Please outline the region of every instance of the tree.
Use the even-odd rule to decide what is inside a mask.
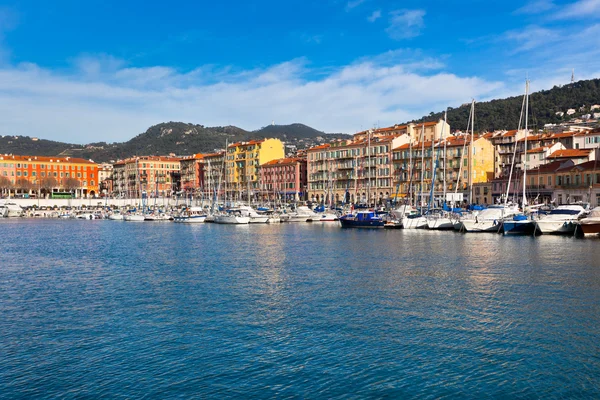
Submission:
[[[58,182],[54,177],[50,176],[42,178],[39,182],[39,185],[40,191],[42,190],[47,193],[52,191],[52,189],[58,187]]]
[[[19,189],[24,192],[29,192],[33,187],[34,186],[28,179],[24,178],[19,178],[15,183],[15,188]]]
[[[64,178],[62,182],[62,187],[68,191],[72,191],[77,189],[80,187],[80,183],[77,179],[73,178]]]
[[[14,186],[11,181],[8,177],[0,176],[0,191],[3,192],[5,191],[10,193],[10,191]]]

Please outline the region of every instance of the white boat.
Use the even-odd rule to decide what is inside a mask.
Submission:
[[[239,211],[240,215],[244,216],[249,217],[249,224],[264,223],[269,223],[269,216],[260,214],[253,208],[250,206],[241,206],[233,210]]]
[[[285,222],[311,222],[318,219],[318,214],[312,211],[309,207],[305,206],[298,206],[295,211],[287,214],[288,217],[285,220]],[[281,221],[284,221],[283,216]]]
[[[268,223],[272,224],[277,223],[278,223],[282,222],[279,214],[272,214],[268,216]]]
[[[588,211],[581,205],[562,205],[559,206],[548,214],[534,221],[535,225],[535,231],[544,234],[573,234],[576,228],[579,223],[579,219],[585,215]]]
[[[149,222],[161,222],[170,221],[171,217],[165,214],[159,213],[157,214],[146,214],[144,217],[144,221]]]
[[[221,224],[249,224],[251,218],[247,216],[243,216],[238,212],[227,212],[229,213],[222,214],[215,217],[214,223]]]
[[[450,217],[450,216],[446,211],[441,213],[437,213],[427,216],[427,225],[428,229],[435,230],[454,230],[454,221]]]
[[[326,213],[319,213],[317,214],[317,218],[312,220],[314,222],[338,222],[339,220],[338,216],[337,215],[333,213],[329,213],[325,212]]]
[[[84,213],[80,213],[75,215],[75,219],[78,219],[91,220],[95,219],[94,214],[85,212]]]
[[[6,203],[0,204],[1,209],[0,212],[0,216],[7,217],[19,217],[23,216],[24,212],[24,211],[18,204],[9,202],[4,202]]]
[[[428,222],[427,218],[419,214],[412,214],[410,215],[406,215],[400,220],[404,229],[428,229]]]
[[[493,205],[470,216],[470,218],[466,218],[459,220],[462,224],[462,230],[466,232],[499,232],[502,225],[502,221],[506,218],[510,218],[519,213],[518,206],[509,204],[507,205]]]
[[[124,219],[124,215],[117,211],[109,215],[108,218],[110,220],[117,220],[121,221]]]
[[[129,214],[124,216],[124,221],[133,222],[143,222],[145,219],[144,215],[140,214]]]
[[[584,235],[587,236],[596,236],[600,234],[600,206],[593,208],[588,216],[580,220],[580,226]]]

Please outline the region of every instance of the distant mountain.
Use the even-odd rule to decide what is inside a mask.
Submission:
[[[556,86],[552,89],[536,92],[530,95],[530,112],[529,127],[533,129],[543,129],[544,125],[550,123],[559,123],[580,115],[590,113],[590,106],[600,103],[600,79],[578,81],[572,84],[561,86]],[[481,132],[505,129],[517,129],[522,105],[523,96],[516,96],[505,99],[476,103],[475,110],[475,130]],[[449,108],[447,118],[452,130],[462,130],[466,129],[471,104],[465,104],[457,108]],[[410,122],[423,122],[436,121],[443,118],[443,112],[438,112]],[[567,109],[574,109],[578,112],[570,117],[566,115]],[[565,112],[563,117],[556,115],[557,112]],[[578,110],[585,105],[582,111]]]
[[[211,152],[225,147],[226,141],[230,143],[268,137],[279,138],[288,145],[295,146],[300,149],[335,138],[347,136],[342,134],[327,134],[302,124],[280,125],[271,125],[255,131],[248,131],[234,126],[216,127],[206,127],[201,125],[179,122],[168,122],[152,126],[146,131],[123,143],[112,143],[98,142],[85,145],[77,145],[34,138],[26,136],[8,136],[0,137],[0,153],[50,156],[55,155],[79,157],[100,162],[120,159],[136,155],[164,155],[172,153],[182,155]]]

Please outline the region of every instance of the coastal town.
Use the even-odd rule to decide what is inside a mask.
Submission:
[[[592,114],[585,120],[580,119],[534,131],[522,129],[478,133],[455,131],[444,121],[398,125],[359,132],[346,139],[340,139],[287,154],[284,141],[272,138],[225,144],[222,150],[207,154],[150,156],[134,156],[111,163],[100,163],[72,157],[0,154],[0,190],[3,198],[22,199],[48,199],[71,198],[95,199],[150,198],[210,199],[216,194],[219,198],[259,203],[273,201],[289,202],[308,201],[333,207],[345,204],[376,206],[408,201],[416,205],[427,202],[431,191],[435,198],[446,198],[446,193],[460,193],[465,204],[493,205],[520,194],[524,168],[527,178],[525,183],[528,196],[539,203],[556,204],[586,202],[592,207],[600,205],[600,172],[597,164],[600,148],[600,123],[597,118],[600,105],[591,105]],[[508,189],[511,166],[513,166],[511,185]]]

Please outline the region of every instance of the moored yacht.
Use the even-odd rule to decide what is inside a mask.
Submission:
[[[18,204],[10,202],[6,202],[2,204],[0,204],[0,216],[7,217],[19,217],[23,216],[24,212],[24,210]]]
[[[511,218],[519,212],[518,206],[509,204],[505,205],[493,205],[469,217],[471,218],[465,218],[460,220],[462,224],[462,230],[466,232],[499,232],[501,228],[503,220],[507,218]]]
[[[580,220],[580,224],[582,231],[585,236],[592,236],[600,234],[600,206],[593,208],[588,216]]]
[[[384,220],[373,211],[371,210],[360,210],[348,215],[344,215],[339,218],[342,228],[383,228],[385,224]]]
[[[576,204],[571,205],[561,205],[559,206],[548,214],[535,221],[535,230],[543,234],[573,234],[579,222],[579,219],[585,215],[587,211],[582,205]]]

